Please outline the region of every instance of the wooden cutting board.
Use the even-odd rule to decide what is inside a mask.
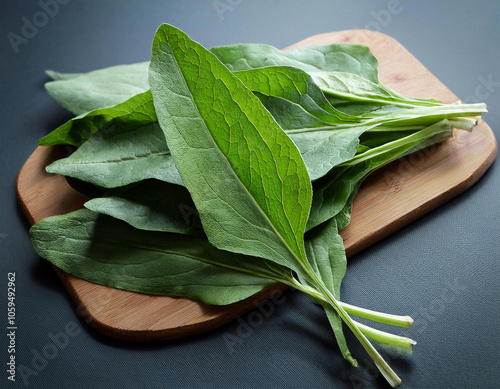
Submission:
[[[483,120],[471,133],[457,131],[455,137],[429,150],[423,150],[391,164],[373,174],[363,185],[354,202],[351,224],[341,232],[349,257],[395,231],[465,190],[479,179],[496,157],[497,145],[492,131]],[[186,336],[210,330],[231,320],[282,290],[285,286],[279,285],[269,288],[243,301],[227,306],[211,306],[186,299],[147,295],[119,290],[86,282],[54,268],[89,324],[101,332],[112,337],[132,341],[148,341],[168,339]],[[459,99],[399,43],[389,36],[376,32],[364,30],[351,30],[313,36],[290,47],[312,44],[325,44],[341,42],[366,44],[380,61],[380,80],[400,93],[419,98],[434,98],[446,103],[454,102]],[[17,187],[18,201],[29,222],[33,224],[48,216],[63,214],[80,208],[87,199],[70,188],[64,177],[46,173],[44,168],[53,161],[66,156],[69,152],[63,147],[38,147],[23,166],[18,176]]]

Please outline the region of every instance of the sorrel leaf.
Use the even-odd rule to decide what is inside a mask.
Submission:
[[[333,108],[311,76],[304,71],[300,69],[288,66],[271,66],[262,68],[233,72],[250,90],[266,96],[277,97],[287,100],[304,108],[304,110],[322,121],[333,124],[344,124],[349,122],[356,123],[358,119],[345,114]]]
[[[87,209],[125,221],[134,227],[142,230],[179,233],[200,236],[204,236],[202,226],[198,216],[198,213],[187,189],[179,185],[175,185],[156,180],[145,180],[131,187],[119,188],[108,191],[105,196],[88,201],[84,205]]]
[[[104,188],[113,188],[123,186],[151,178],[182,185],[182,181],[172,159],[163,134],[157,122],[146,124],[134,121],[129,117],[119,117],[110,122],[95,133],[69,157],[58,160],[46,167],[46,172],[61,174],[79,179]]]
[[[290,66],[298,68],[310,73],[320,71],[339,71],[355,73],[372,82],[378,82],[378,62],[367,46],[351,44],[309,45],[283,51],[272,46],[261,44],[239,44],[212,48],[211,50],[231,71],[246,70],[270,66]]]
[[[241,300],[254,294],[276,281],[260,277],[261,273],[266,275],[265,267],[261,265],[262,260],[216,249],[205,239],[182,235],[138,230],[121,221],[83,209],[69,214],[44,219],[32,227],[30,231],[34,248],[38,254],[66,272],[95,283],[137,292],[164,295],[179,296],[197,299],[209,304],[225,305]],[[246,271],[237,271],[239,264],[244,264]],[[271,277],[275,274],[267,272]]]
[[[52,97],[68,110],[78,115],[97,109],[112,106],[122,102],[135,95],[143,92],[149,89],[147,74],[149,62],[143,62],[127,65],[120,65],[97,70],[91,72],[80,74],[67,74],[47,71],[47,74],[56,80],[45,84],[45,88]]]
[[[115,119],[123,116],[127,122],[132,122],[136,125],[140,125],[145,126],[157,122],[157,118],[152,101],[151,91],[148,91],[135,95],[127,100],[111,107],[96,109],[90,112],[85,113],[70,120],[56,129],[46,136],[39,140],[39,145],[45,146],[63,144],[78,146],[82,144],[95,132],[105,126],[107,126],[110,133],[109,122]]]
[[[300,269],[300,262],[306,262],[303,239],[312,195],[311,183],[304,163],[297,148],[255,96],[210,52],[188,38],[183,32],[169,25],[161,25],[154,38],[150,71],[150,82],[157,115],[178,170],[195,203],[208,238],[215,246],[227,250],[262,257],[294,269]]]

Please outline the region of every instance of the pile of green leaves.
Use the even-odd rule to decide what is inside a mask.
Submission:
[[[411,349],[413,340],[374,329],[353,320],[351,314],[392,325],[411,326],[412,320],[407,316],[396,316],[359,308],[340,301],[340,285],[346,270],[345,252],[339,231],[349,223],[353,199],[363,179],[375,169],[405,155],[452,136],[452,127],[471,130],[486,107],[482,104],[441,104],[436,101],[404,97],[378,81],[377,61],[366,46],[341,44],[302,47],[284,52],[267,45],[247,44],[219,47],[208,50],[171,25],[161,25],[154,37],[151,62],[111,67],[84,74],[47,73],[55,80],[45,84],[49,94],[77,116],[40,140],[40,145],[71,145],[77,148],[73,154],[46,167],[48,172],[65,175],[74,188],[91,197],[82,210],[42,220],[30,229],[35,251],[64,271],[92,282],[137,292],[188,297],[210,304],[229,304],[246,298],[278,281],[301,291],[323,306],[344,357],[356,366],[344,338],[342,322],[354,333],[389,383],[395,387],[401,381],[367,339]]]

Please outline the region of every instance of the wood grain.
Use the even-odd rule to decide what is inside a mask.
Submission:
[[[472,132],[458,131],[453,138],[429,150],[423,150],[391,164],[373,174],[363,185],[354,202],[351,224],[341,232],[349,257],[407,224],[468,188],[480,178],[496,157],[497,145],[492,131],[483,120]],[[282,285],[270,287],[243,301],[227,306],[212,306],[182,298],[148,295],[124,291],[90,283],[67,274],[56,268],[57,273],[89,324],[101,332],[112,337],[132,341],[147,341],[169,339],[191,335],[215,328],[231,320],[284,289]],[[457,97],[435,77],[399,43],[390,37],[377,32],[362,30],[351,30],[317,35],[291,46],[295,47],[310,44],[323,44],[340,42],[361,43],[369,46],[380,62],[380,80],[401,93],[420,98],[434,98],[447,103],[458,101]],[[64,147],[38,147],[26,162],[19,174],[17,184],[18,201],[29,222],[33,224],[46,217],[66,213],[80,208],[87,199],[70,188],[63,177],[46,173],[44,169],[51,162],[68,154]]]

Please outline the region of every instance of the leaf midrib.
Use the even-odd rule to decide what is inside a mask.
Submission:
[[[99,240],[100,244],[112,246],[117,246],[134,249],[140,249],[146,251],[159,253],[167,255],[172,255],[184,257],[191,259],[196,260],[213,265],[228,268],[234,270],[251,274],[262,278],[278,280],[267,275],[234,266],[232,266],[214,261],[209,260],[209,259],[190,254],[180,253],[173,250],[167,250],[139,244],[131,244],[126,242],[110,240]],[[91,239],[87,238],[65,237],[65,239],[73,240],[78,241],[88,241]],[[128,264],[137,265],[143,263],[142,261],[137,263],[130,263]],[[96,259],[92,259],[101,263],[107,263]],[[56,250],[55,250],[57,252],[61,252]]]
[[[122,163],[120,162],[133,161],[139,159],[145,159],[151,157],[161,156],[165,156],[170,155],[170,152],[160,152],[156,153],[153,153],[142,155],[131,157],[127,157],[119,159],[112,160],[90,161],[84,161],[84,160],[76,162],[70,163],[66,163],[54,166],[58,167],[71,167],[81,165],[90,165],[107,164]]]

